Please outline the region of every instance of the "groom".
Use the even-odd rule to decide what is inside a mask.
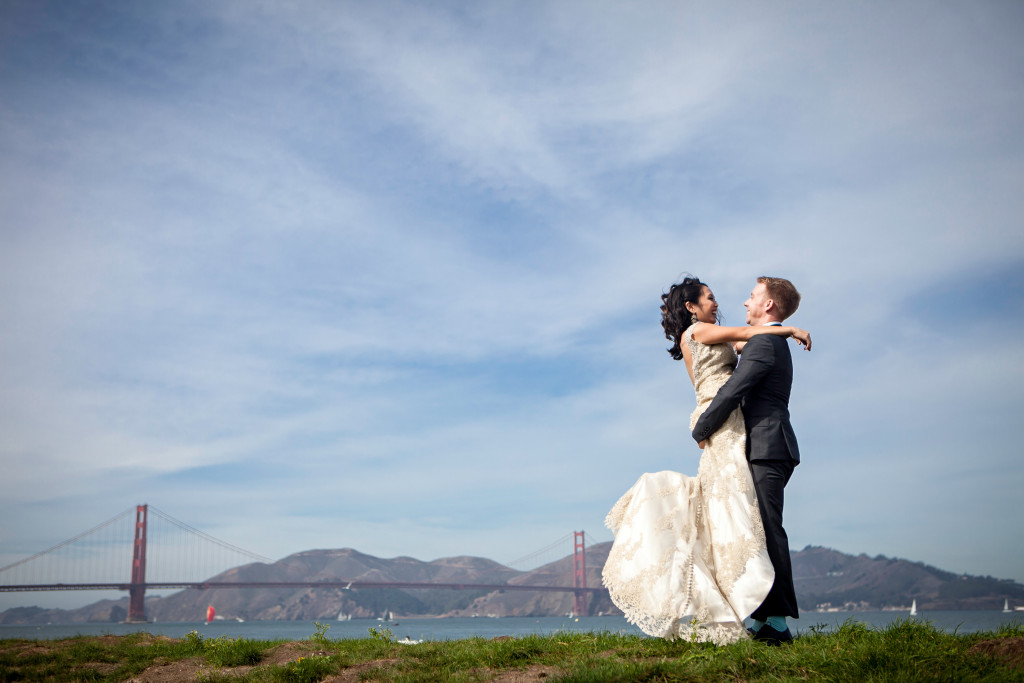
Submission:
[[[698,420],[692,432],[695,441],[702,442],[712,436],[737,406],[741,406],[747,433],[746,449],[767,541],[767,550],[775,571],[774,583],[765,600],[752,614],[754,639],[774,645],[793,640],[785,617],[799,618],[787,536],[782,524],[784,489],[799,461],[799,452],[788,409],[793,373],[791,354],[785,337],[763,334],[755,336],[743,347],[741,359],[732,377],[719,391],[709,407]],[[746,321],[748,325],[779,325],[797,310],[801,296],[791,282],[782,278],[760,277],[744,306],[747,310]]]

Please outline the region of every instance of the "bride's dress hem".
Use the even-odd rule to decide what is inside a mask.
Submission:
[[[775,580],[745,452],[745,429],[739,408],[705,444],[696,478],[671,471],[644,473],[613,507],[604,522],[616,535],[601,577],[614,603],[629,621],[649,636],[726,644],[749,638],[743,621],[762,603]],[[693,341],[688,334],[685,338],[693,353],[698,405],[691,418],[691,427],[729,376],[736,360],[730,346],[720,345],[706,346]]]

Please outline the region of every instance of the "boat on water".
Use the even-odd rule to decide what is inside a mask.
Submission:
[[[409,645],[413,645],[422,643],[424,641],[421,639],[412,639],[408,636],[404,636],[403,638],[395,641],[396,644]]]
[[[1002,610],[1003,613],[1011,613],[1012,611],[1009,605],[1008,599],[1004,599],[1004,606]]]
[[[913,599],[911,607],[909,613],[910,616],[917,616],[918,612],[916,604],[916,599]]]
[[[337,620],[340,621],[349,621],[353,618],[351,614],[347,614],[343,611],[338,613]]]

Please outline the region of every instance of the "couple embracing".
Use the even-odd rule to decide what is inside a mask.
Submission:
[[[616,536],[603,571],[603,581],[617,607],[647,634],[667,638],[683,638],[725,644],[749,637],[773,645],[792,640],[785,618],[799,616],[791,570],[787,535],[782,525],[783,491],[800,457],[787,406],[792,384],[792,359],[786,339],[790,336],[810,351],[811,337],[804,329],[781,325],[799,306],[800,295],[789,280],[761,276],[746,302],[748,327],[718,326],[718,303],[709,287],[695,278],[686,278],[663,295],[662,322],[673,359],[684,360],[696,392],[697,406],[691,417],[691,436],[702,450],[696,478],[671,471],[644,474],[617,502],[605,520]],[[747,616],[754,620],[752,629],[745,626]]]

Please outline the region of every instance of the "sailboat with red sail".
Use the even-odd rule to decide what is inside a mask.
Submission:
[[[215,616],[216,612],[215,608],[210,604],[207,609],[206,616],[206,622],[209,623],[213,621]]]

